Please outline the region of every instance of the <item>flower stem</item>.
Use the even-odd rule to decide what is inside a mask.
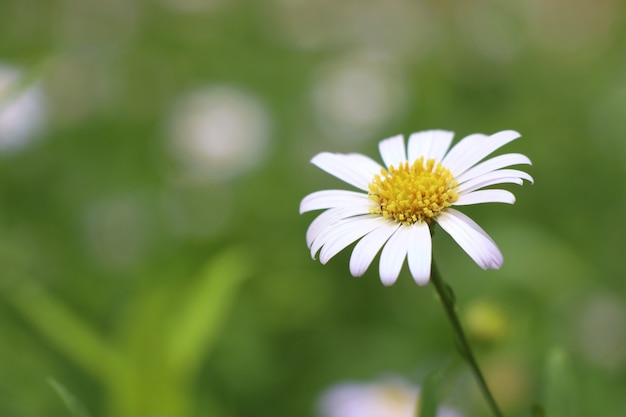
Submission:
[[[482,393],[490,407],[493,413],[497,417],[504,417],[487,385],[485,379],[472,351],[459,319],[456,313],[454,296],[450,287],[442,279],[438,269],[433,261],[432,267],[431,280],[434,285],[450,321],[457,339],[457,342],[460,353],[470,366]]]

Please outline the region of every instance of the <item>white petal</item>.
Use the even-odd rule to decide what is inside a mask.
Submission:
[[[443,159],[442,164],[449,169],[455,177],[459,176],[468,169],[496,150],[521,136],[518,132],[509,130],[499,132],[488,137],[482,134],[476,134],[468,136],[455,145]]]
[[[362,237],[376,229],[382,226],[381,222],[374,220],[380,217],[369,218],[369,217],[353,224],[348,227],[342,227],[338,226],[331,236],[328,237],[321,249],[319,257],[322,264],[326,264],[329,260],[342,250]]]
[[[306,234],[307,247],[310,248],[313,242],[317,237],[321,233],[325,230],[341,220],[354,216],[369,214],[368,210],[364,211],[360,206],[349,206],[347,207],[339,207],[330,209],[325,211],[316,217],[311,223]]]
[[[376,255],[380,250],[392,234],[400,227],[400,223],[380,217],[378,221],[383,225],[366,235],[356,244],[350,259],[350,270],[352,275],[356,277],[362,276],[368,269]]]
[[[498,203],[515,204],[515,196],[509,191],[497,189],[488,189],[486,190],[480,190],[471,192],[466,194],[460,195],[457,201],[452,205],[459,206],[486,203]]]
[[[458,193],[464,193],[472,191],[491,185],[506,183],[514,183],[520,185],[523,183],[522,178],[532,183],[533,179],[530,175],[522,171],[510,169],[502,169],[500,170],[492,171],[467,181],[455,188]]]
[[[323,231],[329,228],[340,220],[344,218],[341,214],[344,208],[334,208],[325,211],[318,215],[311,223],[308,228],[306,233],[306,237],[307,247],[310,249],[314,241]]]
[[[441,130],[428,130],[411,134],[408,141],[408,159],[411,164],[417,159],[424,155],[425,160],[430,159],[434,159],[438,161],[442,160],[452,141],[454,134],[453,132]]]
[[[369,157],[365,155],[356,153],[351,153],[346,155],[359,164],[365,169],[367,169],[367,171],[372,173],[372,178],[381,171],[384,167]]]
[[[311,211],[330,208],[355,205],[364,206],[368,205],[372,201],[366,193],[344,190],[324,190],[312,193],[304,197],[300,205],[300,214]]]
[[[459,194],[459,196],[465,195],[490,185],[501,184],[512,184],[523,185],[523,180],[518,177],[506,176],[508,177],[501,177],[488,179],[484,179],[476,181],[469,181],[461,186],[457,187],[456,190]]]
[[[408,247],[408,265],[415,282],[419,285],[424,285],[429,282],[431,270],[432,252],[432,241],[429,227],[426,223],[422,222],[414,224],[408,228],[410,232],[410,243]]]
[[[332,227],[327,227],[320,231],[316,238],[312,241],[310,248],[311,256],[314,260],[318,251],[328,242],[337,238],[337,235],[345,234],[347,230],[359,229],[364,224],[366,225],[376,218],[381,217],[376,215],[363,215],[359,216],[351,217],[339,220],[332,225]]]
[[[531,165],[530,159],[524,155],[515,153],[505,154],[494,157],[476,165],[459,176],[456,179],[459,184],[492,171],[514,165],[523,165],[521,164]]]
[[[384,140],[379,143],[379,150],[386,167],[390,167],[392,165],[398,169],[399,164],[407,161],[406,151],[404,143],[403,135],[398,135]]]
[[[389,239],[383,248],[380,258],[379,271],[382,283],[386,286],[392,285],[396,281],[398,277],[407,254],[408,248],[411,243],[410,238],[409,228],[402,226],[397,229],[397,230]]]
[[[502,254],[495,243],[484,230],[468,217],[462,213],[456,210],[448,208],[448,209],[435,218],[439,224],[480,267],[484,269],[499,269],[503,262]]]
[[[379,170],[373,171],[371,164],[366,163],[351,155],[330,153],[324,152],[315,156],[311,161],[314,165],[347,183],[368,192],[368,185],[374,176],[379,173]]]

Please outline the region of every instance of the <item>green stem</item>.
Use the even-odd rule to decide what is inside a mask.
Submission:
[[[455,333],[461,354],[470,366],[480,388],[482,393],[490,407],[493,413],[497,417],[504,417],[487,385],[484,377],[476,360],[455,310],[455,301],[451,289],[443,280],[434,262],[432,266],[431,280],[440,298]]]

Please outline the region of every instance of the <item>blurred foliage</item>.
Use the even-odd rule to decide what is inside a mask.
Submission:
[[[542,404],[551,415],[604,415],[626,415],[626,285],[623,262],[626,197],[621,191],[626,177],[626,59],[626,10],[623,2],[509,1],[440,2],[397,0],[387,2],[278,0],[42,1],[0,0],[0,64],[23,70],[19,91],[37,83],[45,94],[46,125],[19,149],[0,149],[0,416],[68,416],[67,406],[47,381],[52,380],[94,416],[314,416],[316,398],[325,387],[342,380],[366,380],[397,373],[418,382],[457,358],[449,326],[431,288],[416,286],[406,273],[395,286],[384,289],[373,266],[363,279],[349,277],[347,250],[324,267],[310,259],[303,237],[312,215],[298,216],[298,201],[309,192],[342,184],[307,163],[317,151],[362,152],[377,157],[376,143],[386,136],[432,128],[455,130],[458,136],[514,128],[524,135],[506,150],[529,155],[536,184],[515,189],[516,205],[471,207],[467,212],[492,235],[506,256],[502,270],[483,272],[443,233],[435,235],[434,252],[444,278],[453,286],[461,314],[483,302],[499,327],[486,338],[484,328],[472,336],[487,377],[508,416],[530,416],[533,404]],[[226,125],[221,143],[177,153],[178,137],[172,137],[179,102],[193,92],[206,91],[212,104],[214,87],[243,93],[232,95],[234,109],[210,114]],[[467,369],[459,362],[441,383],[442,399],[470,416],[486,415],[485,406]],[[245,139],[234,158],[214,157],[236,132]],[[188,166],[187,153],[201,157],[225,175]],[[260,143],[264,146],[247,166],[238,167],[237,160]],[[229,117],[243,107],[253,109],[230,124]],[[246,120],[260,120],[259,127],[246,132]]]

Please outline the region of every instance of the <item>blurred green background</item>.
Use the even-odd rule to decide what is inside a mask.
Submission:
[[[184,417],[189,416],[316,416],[317,398],[328,387],[344,380],[368,381],[394,374],[418,384],[432,371],[446,368],[444,401],[468,416],[488,415],[472,379],[457,356],[449,326],[431,287],[417,287],[405,270],[394,287],[384,288],[377,277],[377,261],[363,279],[349,277],[347,250],[324,266],[310,259],[303,235],[314,214],[298,215],[299,200],[310,192],[344,185],[308,163],[320,151],[366,153],[378,159],[377,141],[396,134],[435,128],[454,130],[458,138],[471,133],[515,129],[524,137],[503,149],[530,156],[535,185],[515,188],[515,206],[485,205],[466,210],[499,244],[506,260],[501,271],[481,271],[444,232],[435,235],[434,256],[456,293],[461,313],[493,391],[508,416],[528,416],[533,403],[544,404],[549,416],[626,416],[626,284],[624,269],[626,194],[626,3],[617,0],[579,1],[334,1],[278,0],[42,1],[0,0],[0,416]]]

